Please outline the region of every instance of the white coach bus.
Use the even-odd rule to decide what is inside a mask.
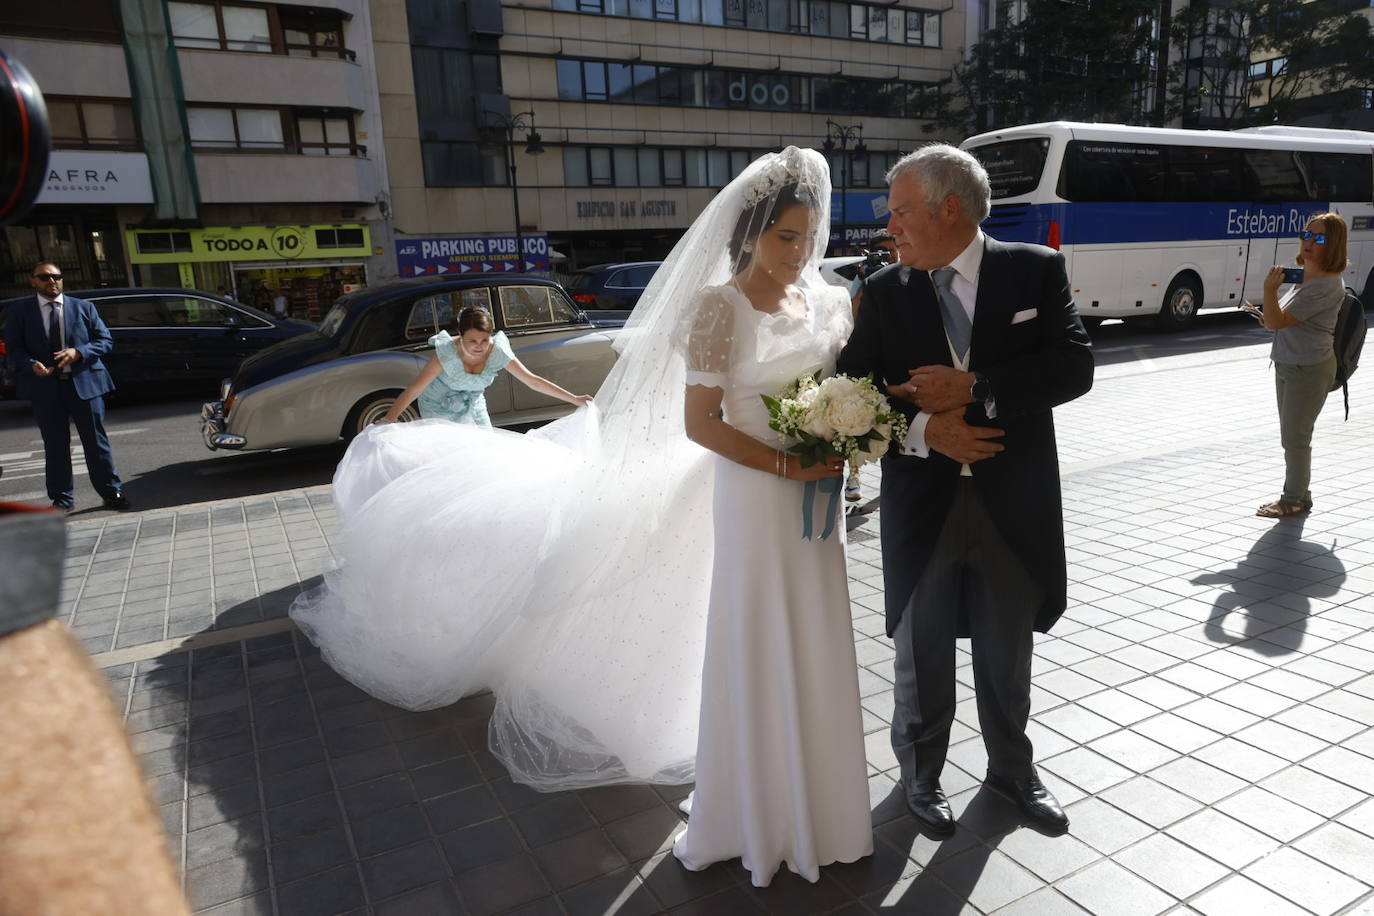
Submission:
[[[1153,317],[1162,329],[1179,330],[1191,323],[1199,309],[1237,307],[1245,298],[1259,303],[1264,275],[1273,264],[1292,264],[1300,234],[1311,215],[1329,210],[1343,215],[1350,227],[1350,266],[1344,279],[1369,305],[1374,289],[1374,133],[1276,126],[1233,131],[1163,129],[1106,124],[1054,122],[1014,127],[973,136],[961,145],[985,165],[991,180],[993,206],[983,231],[1000,240],[1034,242],[1060,249],[1065,254],[1077,308],[1089,324],[1104,318]]]

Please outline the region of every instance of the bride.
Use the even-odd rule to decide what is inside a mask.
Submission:
[[[771,429],[762,400],[808,372],[830,372],[852,323],[848,298],[818,276],[829,223],[829,167],[816,152],[790,148],[754,161],[708,205],[660,268],[617,341],[622,355],[592,404],[527,436],[431,420],[371,428],[353,443],[335,475],[339,565],[322,588],[297,600],[290,612],[336,670],[377,697],[408,709],[436,708],[487,687],[495,694],[489,745],[518,781],[546,791],[623,782],[692,783],[690,822],[673,851],[690,870],[739,857],[760,887],[783,865],[814,882],[822,865],[870,855],[872,843],[860,709],[842,537],[802,539],[802,482],[843,473],[837,463],[803,469]]]

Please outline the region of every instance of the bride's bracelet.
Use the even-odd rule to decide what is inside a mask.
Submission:
[[[787,470],[787,463],[788,457],[786,453],[778,449],[775,453],[775,474],[780,478],[786,478]]]

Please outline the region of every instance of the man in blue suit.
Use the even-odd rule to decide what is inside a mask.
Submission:
[[[112,337],[91,302],[63,295],[63,278],[58,266],[44,262],[34,266],[29,282],[38,294],[33,300],[10,309],[4,333],[14,371],[17,397],[29,399],[44,442],[46,489],[54,507],[69,510],[74,507],[74,482],[70,451],[70,424],[75,424],[82,443],[89,476],[106,507],[123,511],[133,508],[123,493],[104,426],[103,396],[115,388],[101,359],[113,346]]]

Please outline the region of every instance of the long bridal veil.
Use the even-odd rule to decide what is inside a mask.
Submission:
[[[814,151],[791,148],[756,159],[709,203],[657,272],[615,343],[621,355],[590,407],[524,436],[433,421],[374,428],[355,441],[336,478],[340,564],[319,592],[298,600],[291,612],[337,670],[373,694],[408,709],[436,708],[486,686],[496,697],[489,735],[491,748],[519,782],[547,791],[623,782],[683,783],[692,780],[712,557],[712,457],[684,434],[685,342],[702,289],[726,282],[741,269],[740,242],[768,224],[772,202],[785,186],[817,203],[817,233],[799,285],[824,286],[817,267],[828,240],[830,185],[826,161]],[[759,550],[787,549],[783,544],[759,544]]]

